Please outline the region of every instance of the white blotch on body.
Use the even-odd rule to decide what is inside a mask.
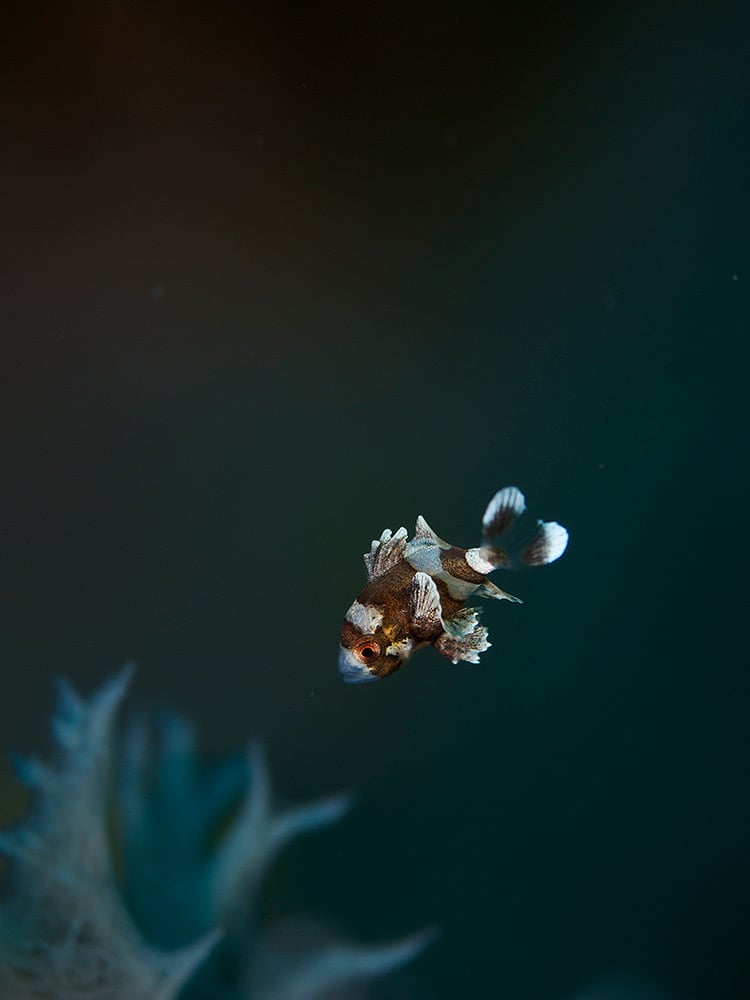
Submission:
[[[474,570],[484,575],[491,573],[496,568],[496,564],[491,562],[483,556],[481,548],[473,548],[466,551],[465,557],[467,564]]]
[[[364,634],[371,634],[382,624],[383,618],[383,610],[378,606],[369,604],[365,606],[356,600],[350,607],[345,616],[347,621],[357,628]]]

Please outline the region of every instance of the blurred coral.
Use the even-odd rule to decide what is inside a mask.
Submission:
[[[5,1000],[170,1000],[176,996],[221,1000],[326,1000],[350,987],[399,966],[416,956],[433,936],[427,931],[379,948],[344,943],[317,929],[300,936],[301,922],[280,925],[266,933],[255,926],[257,894],[265,872],[283,846],[298,834],[339,820],[350,805],[347,796],[337,796],[283,812],[274,811],[265,760],[258,744],[248,753],[207,768],[197,758],[193,728],[181,718],[169,714],[152,724],[140,717],[129,727],[120,751],[114,741],[115,715],[133,671],[128,667],[86,700],[61,682],[52,726],[53,746],[49,761],[16,758],[16,773],[31,794],[30,814],[16,828],[0,833],[0,851],[10,862],[0,913],[0,996]]]

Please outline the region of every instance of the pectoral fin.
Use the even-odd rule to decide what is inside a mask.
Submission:
[[[428,635],[442,625],[442,605],[437,587],[433,579],[426,572],[416,572],[411,585],[411,618],[413,630],[417,636],[421,634]]]

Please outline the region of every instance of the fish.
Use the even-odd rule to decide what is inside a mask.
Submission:
[[[516,486],[501,488],[491,499],[482,518],[482,543],[477,547],[465,549],[440,539],[420,514],[411,541],[404,526],[393,532],[386,528],[364,556],[368,583],[347,611],[340,633],[338,668],[345,683],[370,682],[394,674],[418,649],[430,645],[455,665],[461,661],[477,664],[481,653],[490,648],[487,628],[480,623],[481,608],[466,605],[471,597],[523,602],[486,579],[495,569],[512,570],[549,564],[562,556],[568,546],[569,532],[556,521],[544,522],[528,515],[524,495]]]

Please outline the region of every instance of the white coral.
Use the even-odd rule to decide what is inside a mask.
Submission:
[[[199,776],[192,728],[174,715],[162,722],[160,751],[151,751],[145,724],[133,726],[122,753],[116,808],[130,908],[126,907],[115,880],[108,815],[111,802],[114,717],[133,672],[128,667],[88,699],[82,699],[67,685],[61,683],[52,727],[53,749],[49,762],[18,760],[17,769],[32,798],[29,816],[15,829],[0,834],[0,852],[9,859],[8,890],[0,907],[0,997],[4,1000],[173,1000],[222,937],[219,949],[232,956],[237,967],[236,995],[259,1000],[313,1000],[332,987],[389,970],[415,956],[428,941],[424,934],[376,949],[329,942],[326,947],[268,964],[269,945],[251,949],[252,906],[262,875],[283,845],[298,833],[336,821],[348,807],[348,797],[338,796],[280,813],[273,810],[269,778],[259,745],[254,747],[228,783],[226,764]],[[229,802],[235,802],[235,814],[212,853],[206,850],[206,831]],[[141,884],[141,893],[156,909],[149,929],[138,918],[137,892],[129,892],[147,873],[156,877],[157,892]],[[210,964],[198,994],[207,1000],[212,995]]]
[[[0,836],[0,850],[10,859],[10,891],[0,910],[0,995],[6,1000],[151,1000],[170,1000],[209,951],[218,936],[215,931],[187,948],[169,953],[147,946],[124,908],[114,881],[106,822],[113,716],[129,682],[130,670],[125,670],[85,702],[65,685],[61,685],[53,730],[54,749],[49,765],[35,760],[18,762],[19,773],[33,795],[30,815],[22,825]]]

